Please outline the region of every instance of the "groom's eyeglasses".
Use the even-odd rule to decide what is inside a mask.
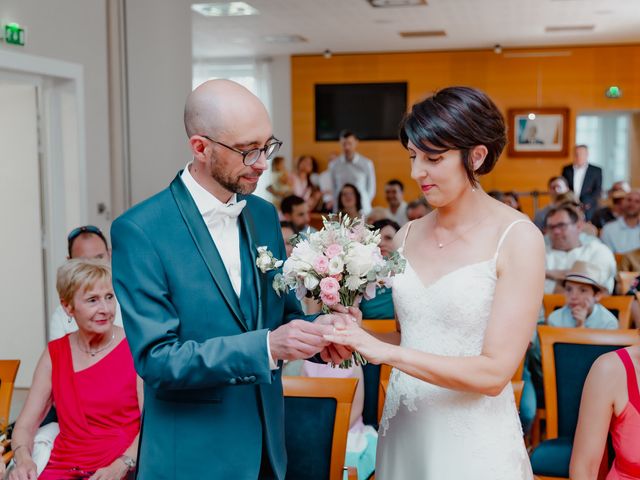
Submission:
[[[243,165],[248,166],[254,165],[258,161],[260,154],[264,152],[266,160],[271,160],[276,156],[283,142],[272,137],[263,148],[256,148],[245,151],[235,148],[213,139],[205,135],[200,135],[203,137],[214,143],[222,146],[243,156]]]

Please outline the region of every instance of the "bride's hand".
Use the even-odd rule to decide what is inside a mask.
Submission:
[[[390,349],[393,347],[389,344],[379,340],[365,331],[355,322],[347,322],[334,325],[335,330],[333,334],[324,335],[325,339],[335,344],[347,346],[354,350],[358,351],[367,361],[374,364],[387,363]]]

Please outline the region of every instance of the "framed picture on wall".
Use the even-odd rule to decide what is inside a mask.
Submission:
[[[568,153],[568,130],[569,108],[515,108],[508,110],[508,156],[513,157],[566,157]]]

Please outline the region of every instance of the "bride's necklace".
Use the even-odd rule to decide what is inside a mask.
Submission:
[[[111,338],[107,344],[100,348],[95,350],[91,350],[91,349],[88,350],[82,347],[78,338],[76,337],[77,344],[80,349],[84,352],[94,357],[99,353],[107,349],[112,343],[115,337],[115,331],[114,329]]]
[[[459,233],[453,232],[455,236],[453,239],[445,243],[439,242],[436,230],[439,225],[438,224],[439,212],[436,212],[435,226],[434,231],[434,237],[437,245],[439,249],[441,249],[453,243],[462,238],[462,235],[466,233],[471,230],[485,220],[489,215],[489,213],[476,222]]]

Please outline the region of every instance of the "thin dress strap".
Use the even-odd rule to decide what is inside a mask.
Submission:
[[[626,371],[629,402],[633,405],[638,412],[640,412],[640,392],[638,386],[636,374],[633,362],[627,350],[623,348],[616,351],[624,366]]]
[[[531,221],[530,220],[522,219],[518,219],[513,222],[507,226],[507,227],[501,236],[498,242],[496,250],[494,257],[494,259],[497,259],[500,249],[507,235],[513,226],[519,223],[531,223]]]
[[[400,249],[401,253],[404,253],[405,245],[408,234],[414,220],[411,220],[407,225],[402,242]]]

